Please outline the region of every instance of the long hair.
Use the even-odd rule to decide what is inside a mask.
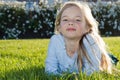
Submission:
[[[76,7],[80,8],[81,12],[82,12],[83,16],[85,19],[87,25],[88,33],[91,33],[93,35],[93,39],[95,39],[97,44],[98,44],[99,47],[102,53],[101,59],[100,62],[100,70],[103,71],[108,71],[106,72],[111,73],[111,61],[108,55],[107,54],[106,48],[105,44],[103,40],[99,34],[98,27],[98,23],[94,18],[91,12],[91,10],[87,4],[88,3],[82,2],[74,2],[68,1],[70,2],[66,2],[60,10],[58,14],[57,15],[55,23],[55,33],[59,33],[59,29],[61,16],[64,10],[69,7],[74,6],[78,6]],[[78,52],[79,53],[78,56],[79,69],[81,69],[83,65],[82,56],[85,56],[90,63],[89,55],[88,57],[87,52],[88,51],[86,51],[84,46],[82,42],[82,40],[81,38]],[[84,35],[83,36],[84,38]]]

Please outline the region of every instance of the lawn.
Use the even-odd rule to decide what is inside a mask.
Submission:
[[[104,72],[99,73],[95,73],[89,76],[84,75],[86,74],[81,74],[77,75],[73,73],[74,74],[65,74],[61,76],[54,76],[45,74],[44,70],[45,64],[44,64],[46,56],[48,44],[49,43],[49,39],[24,39],[22,40],[0,40],[0,80],[87,80],[85,79],[92,80],[120,80],[120,74],[114,71],[114,73],[112,74],[108,74]],[[120,37],[109,37],[105,38],[104,36],[104,39],[106,43],[109,48],[109,51],[115,55],[119,60],[120,58]],[[120,69],[120,64],[116,65],[118,66],[114,66],[118,69]]]

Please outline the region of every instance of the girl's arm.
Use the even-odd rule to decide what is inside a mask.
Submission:
[[[48,48],[48,52],[46,60],[45,64],[46,62],[45,68],[45,72],[49,74],[56,74],[54,75],[59,74],[60,74],[58,71],[58,61],[56,55],[57,57],[56,50],[56,37],[54,36],[52,36],[52,39],[51,37],[50,42]]]
[[[87,53],[88,59],[89,57],[90,62],[86,59],[87,58],[83,59],[83,72],[84,72],[88,75],[90,75],[92,73],[100,70],[100,66],[101,54],[102,54],[99,47],[96,42],[95,39],[90,35],[92,34],[88,34],[84,36],[86,37],[83,38],[83,44]]]

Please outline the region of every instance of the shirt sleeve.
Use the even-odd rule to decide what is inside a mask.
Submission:
[[[88,54],[87,54],[90,60],[90,62],[86,59],[83,60],[83,72],[84,72],[88,75],[92,74],[92,73],[101,70],[99,69],[100,65],[101,55],[102,54],[99,47],[95,41],[92,37],[92,36],[88,34],[88,36],[87,34],[83,40],[83,44]]]
[[[56,74],[54,75],[60,74],[58,71],[58,62],[56,54],[56,46],[57,42],[56,39],[57,41],[56,36],[52,36],[50,40],[50,43],[49,43],[47,56],[45,64],[45,72],[49,74]]]

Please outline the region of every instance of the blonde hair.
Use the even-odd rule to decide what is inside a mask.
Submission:
[[[88,5],[84,2],[78,2],[68,1],[70,2],[66,2],[62,7],[57,15],[55,23],[55,33],[59,33],[59,30],[58,29],[60,25],[60,21],[61,17],[62,14],[65,9],[72,6],[76,6],[79,7],[83,15],[83,17],[84,17],[87,24],[89,30],[88,33],[90,33],[94,36],[93,37],[96,41],[96,42],[98,45],[102,53],[102,55],[100,65],[100,70],[103,71],[108,71],[106,72],[111,73],[111,61],[108,55],[107,54],[106,47],[104,42],[102,38],[100,37],[98,29],[98,23],[94,18],[91,12],[91,10]],[[78,57],[79,69],[81,69],[83,64],[82,62],[82,58],[81,55],[85,56],[88,60],[90,63],[90,60],[88,56],[86,51],[82,42],[82,39],[80,42],[80,48],[78,52],[79,53],[81,54],[78,54]]]

